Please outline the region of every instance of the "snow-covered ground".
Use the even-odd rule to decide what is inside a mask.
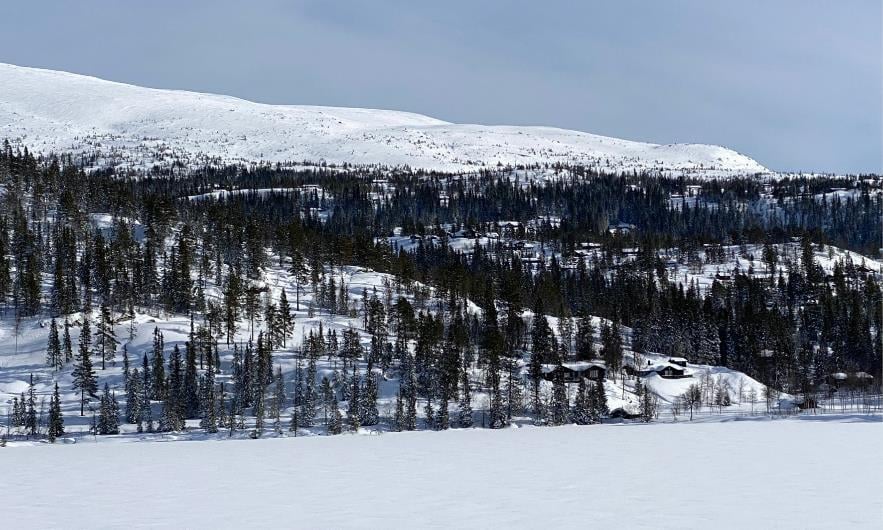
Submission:
[[[770,172],[753,159],[723,147],[700,144],[649,144],[548,127],[526,127],[455,124],[412,113],[383,110],[259,104],[227,96],[145,88],[70,73],[0,64],[0,138],[9,138],[37,152],[76,152],[99,155],[100,163],[143,169],[155,164],[168,165],[177,160],[194,165],[215,162],[319,162],[403,166],[451,171],[473,171],[482,167],[543,163],[578,163],[608,171],[650,170],[659,172],[708,176],[746,175]]]
[[[878,457],[883,428],[878,416],[768,421],[740,421],[678,425],[632,425],[456,431],[375,436],[350,436],[178,443],[101,443],[0,449],[5,490],[0,500],[3,528],[123,528],[146,527],[205,528],[421,528],[556,527],[583,528],[880,528],[883,523],[883,461]]]

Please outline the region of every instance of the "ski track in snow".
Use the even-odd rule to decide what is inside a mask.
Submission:
[[[140,87],[64,72],[0,64],[0,138],[8,138],[39,153],[64,152],[99,154],[100,164],[140,170],[177,161],[194,166],[210,163],[261,162],[318,162],[397,166],[448,171],[474,171],[499,164],[578,163],[611,172],[644,171],[716,177],[770,172],[754,160],[724,147],[700,144],[650,144],[549,127],[489,126],[450,123],[414,113],[384,110],[261,104],[227,96]]]

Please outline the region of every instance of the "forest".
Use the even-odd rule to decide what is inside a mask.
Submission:
[[[812,403],[837,389],[839,374],[855,385],[879,387],[881,364],[881,239],[881,180],[878,176],[697,179],[640,173],[600,174],[578,166],[530,166],[454,174],[359,166],[233,166],[159,169],[132,176],[90,167],[88,158],[39,158],[5,143],[0,154],[0,320],[13,327],[16,344],[0,344],[0,352],[17,351],[19,327],[38,322],[45,339],[45,363],[53,375],[53,392],[38,398],[33,381],[8,404],[7,430],[54,440],[65,433],[64,416],[92,411],[90,432],[112,435],[129,423],[139,431],[181,431],[197,427],[205,431],[293,432],[319,425],[329,434],[381,424],[392,431],[480,426],[499,428],[522,416],[538,424],[599,424],[612,414],[603,382],[583,378],[571,389],[547,367],[600,361],[610,381],[629,378],[635,417],[649,422],[659,415],[657,395],[624,371],[644,356],[664,356],[743,372],[769,389]],[[733,390],[698,380],[678,399],[678,407],[729,404]],[[139,314],[187,322],[186,340],[166,346],[163,331],[139,320]],[[383,286],[353,292],[346,272],[357,269],[383,275]],[[152,333],[152,346],[140,352],[127,350],[136,331]],[[76,396],[77,410],[61,412],[65,393]],[[122,377],[101,379],[101,374],[120,363]],[[316,318],[320,325],[304,334],[300,320]],[[283,374],[282,351],[293,359]],[[348,319],[348,326],[332,326],[336,318]],[[383,403],[384,387],[393,398]]]

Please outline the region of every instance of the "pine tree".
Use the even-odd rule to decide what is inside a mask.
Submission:
[[[54,317],[51,321],[48,338],[46,358],[46,364],[51,367],[56,371],[61,369],[64,365],[65,361],[59,338],[57,324]]]
[[[119,343],[118,339],[116,338],[113,323],[112,316],[108,307],[106,304],[102,304],[100,308],[98,326],[95,333],[95,342],[96,352],[101,357],[102,363],[102,370],[106,369],[106,361],[113,361],[116,349]]]
[[[330,405],[331,413],[327,431],[329,434],[334,435],[341,434],[343,429],[343,418],[336,396],[332,396],[332,400]]]
[[[490,394],[489,427],[493,429],[504,428],[507,424],[506,413],[503,401],[502,394],[500,372],[500,357],[494,354],[488,367],[488,385],[490,388]]]
[[[378,424],[379,420],[379,415],[377,407],[377,400],[378,388],[376,376],[373,372],[373,363],[370,358],[368,364],[365,379],[365,384],[364,391],[361,395],[362,402],[360,407],[361,417],[361,425],[366,426],[373,426]]]
[[[154,432],[152,405],[150,398],[150,390],[146,380],[140,387],[141,394],[140,392],[139,414],[138,421],[139,433],[143,427],[143,429],[150,433]]]
[[[392,427],[394,431],[400,432],[405,429],[404,420],[404,403],[402,393],[400,388],[396,395],[396,403]]]
[[[426,427],[430,429],[434,429],[436,425],[435,411],[433,405],[433,401],[431,393],[430,395],[427,395],[426,400],[423,411],[424,413],[424,419]]]
[[[328,428],[329,420],[329,415],[331,411],[332,401],[336,402],[336,397],[330,381],[327,377],[323,376],[321,383],[321,392],[323,408],[324,422],[325,427]]]
[[[47,433],[50,442],[54,443],[57,438],[64,435],[64,421],[61,409],[59,391],[57,382],[55,382],[53,395],[50,401],[48,420],[48,426]]]
[[[24,414],[21,410],[20,402],[23,406],[24,400],[24,396],[22,395],[21,403],[18,397],[13,397],[11,420],[10,422],[13,427],[19,427],[23,425],[24,421]]]
[[[165,370],[165,359],[163,354],[164,344],[163,334],[155,326],[153,341],[153,347],[152,368],[150,371],[152,385],[151,392],[151,398],[158,401],[165,400],[167,396],[168,391]]]
[[[615,378],[615,374],[618,372],[622,365],[623,352],[622,343],[618,322],[614,321],[609,325],[605,322],[601,331],[602,349],[601,354],[606,364],[608,372]]]
[[[119,407],[115,397],[109,390],[109,385],[105,382],[104,390],[100,402],[99,420],[97,426],[98,434],[104,435],[113,434],[119,434]]]
[[[63,351],[64,365],[72,361],[73,361],[73,351],[72,342],[69,330],[71,325],[66,317],[64,324],[64,331],[62,345]]]
[[[218,408],[216,403],[215,382],[214,367],[210,364],[207,368],[205,373],[202,377],[200,387],[200,393],[201,397],[199,406],[200,412],[200,427],[207,433],[214,433],[218,432],[218,423],[217,412]]]
[[[610,412],[608,406],[606,392],[603,381],[599,379],[595,383],[595,394],[593,402],[594,406],[594,416],[596,419],[596,423],[600,422],[602,418],[608,416]]]
[[[593,359],[595,355],[594,346],[594,328],[591,315],[586,314],[580,318],[577,325],[576,344],[576,349],[577,359],[581,361],[588,361]]]
[[[271,413],[274,420],[274,431],[278,434],[282,434],[281,412],[285,405],[285,400],[284,383],[281,368],[277,368],[273,405]]]
[[[199,417],[199,391],[196,361],[196,351],[188,341],[185,345],[185,366],[183,382],[183,397],[184,417],[188,419],[194,419]]]
[[[533,383],[533,408],[536,421],[540,421],[543,415],[540,391],[543,364],[554,362],[553,352],[558,348],[553,347],[553,338],[546,318],[543,312],[541,303],[538,299],[533,322],[533,328],[531,334],[532,343],[530,365],[530,376]]]
[[[255,428],[251,435],[254,437],[260,437],[263,433],[265,410],[265,390],[262,383],[259,383],[253,399],[252,411],[255,417]]]
[[[361,425],[362,409],[361,411],[360,380],[358,369],[359,367],[355,366],[351,384],[352,388],[348,411],[348,420],[353,431],[358,431]]]
[[[123,350],[123,372],[124,390],[127,394],[130,381],[130,364],[127,349],[127,345],[124,345]]]
[[[141,386],[142,381],[141,376],[137,368],[127,376],[129,381],[126,385],[126,400],[125,419],[127,423],[134,424],[139,423],[141,414],[140,408],[141,404],[140,400]]]
[[[473,413],[471,403],[471,395],[468,376],[468,371],[464,369],[461,373],[461,386],[458,416],[458,423],[461,428],[471,428],[473,425]]]
[[[279,305],[277,313],[279,320],[279,328],[282,341],[282,346],[285,347],[287,340],[293,332],[295,323],[293,318],[285,289],[281,292]]]
[[[301,404],[300,426],[305,427],[312,427],[314,423],[317,400],[317,394],[315,389],[316,379],[316,364],[315,359],[311,356],[308,363],[308,367],[304,377],[303,394]]]
[[[562,425],[566,423],[568,418],[569,406],[563,375],[557,374],[553,382],[552,395],[552,400],[550,410],[551,414],[550,423],[553,425]]]
[[[30,435],[36,435],[38,426],[37,422],[36,399],[36,392],[34,383],[33,374],[30,374],[30,382],[28,392],[27,407],[25,415],[25,419],[24,426]]]
[[[572,412],[572,422],[581,425],[587,425],[593,423],[592,410],[592,401],[590,394],[594,395],[593,391],[588,389],[585,378],[581,378],[579,385]]]
[[[92,366],[91,353],[89,350],[89,343],[88,338],[90,335],[88,327],[88,319],[84,319],[83,329],[81,333],[79,345],[77,361],[72,374],[73,384],[73,388],[80,391],[81,412],[80,417],[84,416],[85,406],[88,397],[97,397],[98,390],[96,377]]]

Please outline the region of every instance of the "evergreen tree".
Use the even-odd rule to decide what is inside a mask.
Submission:
[[[581,378],[579,384],[577,393],[572,411],[571,421],[579,425],[587,425],[594,423],[592,415],[592,408],[593,404],[590,395],[592,392],[587,386],[585,378]]]
[[[603,381],[599,379],[595,383],[595,391],[593,401],[594,408],[593,409],[593,417],[596,423],[600,422],[602,418],[608,416],[610,412],[608,406],[606,392]]]
[[[288,301],[285,289],[283,289],[280,296],[279,306],[277,312],[277,316],[279,320],[279,328],[282,347],[285,347],[288,339],[294,331],[294,318],[292,314],[290,305]]]
[[[471,395],[467,370],[462,370],[461,375],[461,386],[458,416],[458,422],[460,427],[465,428],[471,428],[473,425],[473,413],[471,403]],[[399,399],[397,406],[401,404],[401,400]]]
[[[130,381],[130,364],[127,349],[127,345],[124,345],[123,350],[123,373],[124,389],[127,394]]]
[[[51,367],[56,371],[61,369],[64,365],[65,361],[59,338],[57,324],[54,317],[51,321],[48,338],[46,357],[46,364]]]
[[[100,402],[100,415],[97,427],[98,429],[98,434],[104,435],[113,434],[119,434],[119,406],[114,394],[110,392],[108,384],[105,382],[104,390]]]
[[[105,303],[100,306],[98,326],[95,332],[95,343],[96,353],[101,357],[102,365],[102,370],[106,369],[106,361],[113,361],[116,349],[119,343],[116,337],[113,324],[112,316],[108,307]]]
[[[563,380],[563,376],[558,373],[553,381],[552,396],[552,400],[550,410],[551,414],[550,421],[551,425],[562,425],[566,423],[568,419],[569,410],[569,406],[565,384]]]
[[[353,431],[358,431],[361,425],[362,411],[361,407],[360,382],[358,367],[355,365],[351,385],[352,386],[350,401],[349,399],[348,418],[349,424]]]
[[[193,419],[200,417],[198,376],[196,362],[196,351],[188,341],[185,345],[185,366],[183,382],[183,395],[182,395],[185,419]]]
[[[27,406],[24,425],[28,433],[33,436],[37,434],[38,423],[37,418],[36,392],[34,383],[33,374],[30,374],[30,382],[28,391]]]
[[[343,417],[340,410],[336,396],[332,396],[332,400],[330,406],[331,414],[327,430],[329,434],[334,435],[341,434],[343,429]]]
[[[370,358],[366,372],[364,390],[361,394],[362,401],[360,406],[361,418],[361,425],[366,426],[373,426],[378,424],[379,420],[379,413],[377,407],[377,400],[378,388],[376,375],[373,372],[373,364]]]
[[[164,341],[163,334],[155,327],[153,338],[153,347],[152,368],[150,372],[152,386],[151,391],[151,399],[159,401],[166,400],[168,391],[165,370],[165,360],[163,352],[164,346]],[[145,374],[149,373],[145,370]]]
[[[271,412],[271,415],[274,420],[274,431],[278,434],[282,434],[281,412],[285,405],[285,400],[284,383],[281,368],[277,368],[275,380],[276,381],[274,394],[273,405]],[[323,382],[328,380],[323,378]]]
[[[83,328],[81,332],[77,360],[72,375],[73,382],[72,383],[73,388],[80,391],[80,397],[81,411],[80,416],[84,416],[85,406],[88,397],[97,397],[98,388],[95,374],[92,366],[91,353],[89,350],[89,342],[88,338],[90,335],[88,327],[88,319],[84,319]]]
[[[66,364],[73,361],[73,349],[72,342],[69,330],[71,325],[66,317],[64,324],[64,331],[62,344],[63,352],[64,364]]]
[[[47,434],[50,442],[54,443],[57,438],[64,435],[64,421],[61,409],[59,391],[57,382],[55,382],[53,395],[50,401],[48,420]]]
[[[594,328],[591,316],[586,314],[580,318],[577,325],[576,342],[576,349],[577,359],[581,361],[587,361],[591,360],[595,357],[594,344]]]
[[[134,424],[139,423],[141,415],[141,403],[140,398],[142,378],[137,368],[128,375],[129,382],[126,385],[126,400],[125,419],[127,423]]]
[[[601,331],[602,349],[601,354],[606,364],[608,373],[612,375],[614,379],[616,374],[622,366],[623,350],[618,322],[613,321],[612,325],[605,322]]]
[[[200,414],[200,427],[207,433],[218,433],[218,419],[217,415],[218,409],[216,401],[214,367],[210,363],[201,379],[200,392],[201,397],[199,406]]]

